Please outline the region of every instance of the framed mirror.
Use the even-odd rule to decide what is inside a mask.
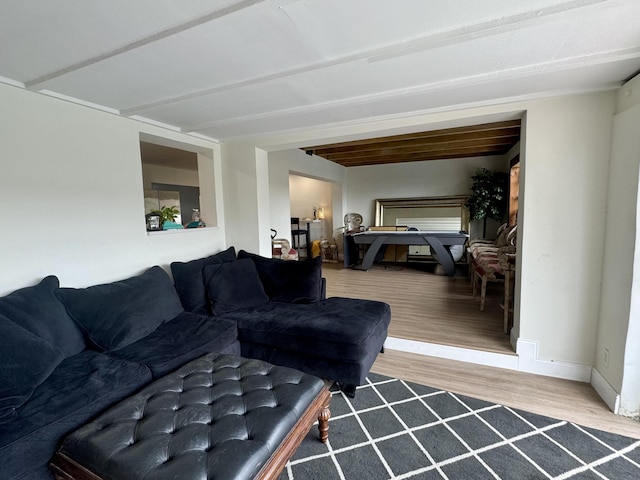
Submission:
[[[457,196],[423,197],[386,199],[376,199],[375,226],[403,226],[416,228],[420,230],[435,231],[462,231],[469,232],[469,211],[465,205],[469,197],[463,195]]]

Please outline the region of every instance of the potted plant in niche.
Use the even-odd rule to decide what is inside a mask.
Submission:
[[[471,194],[466,205],[469,209],[471,219],[483,220],[483,229],[482,236],[486,237],[487,218],[493,219],[499,222],[503,221],[507,203],[507,174],[504,172],[491,171],[485,168],[480,168],[471,178],[473,181],[471,188]]]
[[[167,206],[162,206],[160,210],[155,210],[151,212],[151,214],[160,216],[160,229],[165,229],[165,223],[167,222],[174,223],[175,217],[179,214],[179,210],[174,206],[169,207]]]

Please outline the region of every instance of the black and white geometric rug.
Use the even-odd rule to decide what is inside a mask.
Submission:
[[[317,428],[313,428],[277,480],[381,480],[385,479],[512,480],[554,479],[607,480],[640,480],[640,440],[617,435],[413,383],[371,373],[367,385],[358,388],[355,399],[349,399],[337,390],[332,394],[329,441],[326,445],[319,442]]]

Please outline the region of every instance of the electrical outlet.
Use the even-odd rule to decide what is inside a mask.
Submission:
[[[609,367],[609,353],[608,349],[605,348],[604,350],[603,361],[605,367]]]

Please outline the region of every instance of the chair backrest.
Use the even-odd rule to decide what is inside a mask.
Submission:
[[[291,217],[291,223],[292,227],[294,224],[298,230],[300,225],[300,221],[299,217]]]

